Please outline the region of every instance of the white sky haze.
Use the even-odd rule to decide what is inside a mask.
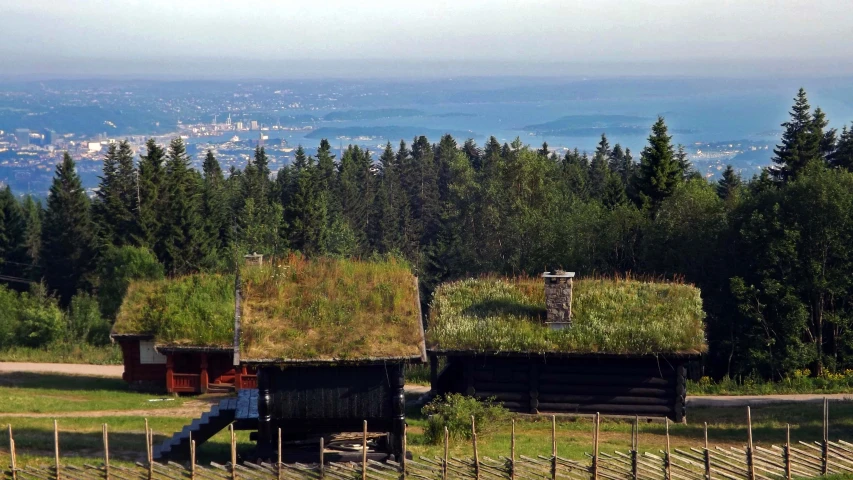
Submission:
[[[318,75],[331,66],[375,72],[409,69],[413,75],[430,71],[423,65],[440,65],[439,73],[517,74],[538,66],[556,73],[562,68],[585,73],[624,67],[624,72],[696,74],[703,70],[746,71],[751,64],[782,71],[805,64],[820,74],[849,73],[853,70],[853,52],[849,40],[853,18],[853,8],[844,0],[454,0],[312,0],[308,1],[268,0],[0,0],[0,73],[118,72],[136,73],[159,65],[162,70],[257,67],[260,76],[285,72],[296,63],[302,73]]]

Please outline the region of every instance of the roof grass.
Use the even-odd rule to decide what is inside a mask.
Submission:
[[[141,334],[154,336],[157,344],[167,346],[187,346],[233,348],[233,335],[235,300],[235,281],[233,275],[215,274],[196,274],[183,277],[150,281],[136,281],[131,283],[119,311],[113,330],[113,334]]]
[[[427,345],[431,350],[485,352],[651,354],[668,353],[698,353],[706,351],[702,303],[699,290],[694,286],[680,283],[644,281],[633,279],[577,279],[573,281],[572,327],[562,330],[552,330],[543,323],[546,317],[543,279],[526,277],[513,279],[486,277],[445,283],[436,290],[431,305],[427,334]]]
[[[307,259],[295,254],[283,259],[274,259],[263,266],[246,266],[241,270],[242,284],[241,356],[245,361],[332,360],[337,361],[421,357],[423,348],[423,335],[416,279],[407,264],[394,258],[378,261],[363,261],[325,258]]]

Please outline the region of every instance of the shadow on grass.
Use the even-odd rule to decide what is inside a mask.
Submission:
[[[121,379],[92,376],[82,376],[62,374],[23,372],[10,372],[8,373],[0,373],[0,387],[9,387],[62,390],[83,390],[118,391],[127,392],[131,391],[127,383]]]

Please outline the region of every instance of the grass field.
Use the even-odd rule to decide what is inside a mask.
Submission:
[[[144,418],[148,418],[158,443],[180,429],[207,408],[214,399],[196,398],[178,398],[169,402],[147,402],[156,396],[130,392],[120,380],[29,374],[0,376],[0,425],[13,425],[20,463],[51,464],[52,458],[54,416],[58,420],[63,461],[72,464],[101,462],[101,424],[109,424],[111,457],[118,461],[134,462],[144,460]],[[688,411],[688,424],[671,425],[671,442],[673,447],[701,446],[703,439],[703,423],[708,422],[710,442],[722,446],[742,446],[747,440],[746,409],[740,408],[693,408]],[[801,405],[771,405],[753,408],[754,437],[757,445],[784,444],[785,423],[792,424],[792,441],[814,441],[821,437],[821,406],[817,404]],[[558,418],[557,438],[560,455],[582,460],[585,453],[591,451],[592,421],[590,417]],[[516,419],[517,451],[519,455],[548,455],[550,451],[551,422],[549,416],[523,417]],[[630,446],[631,421],[604,417],[601,428],[601,451],[628,450]],[[408,446],[415,456],[441,456],[442,446],[427,445],[422,432],[427,423],[418,407],[408,409],[409,434]],[[510,423],[506,422],[479,438],[480,455],[496,458],[508,454],[510,447]],[[853,403],[830,403],[830,437],[850,440],[853,436]],[[665,426],[660,422],[642,422],[640,433],[640,450],[655,451],[665,447]],[[223,432],[199,448],[199,462],[227,461],[229,448],[228,432]],[[468,441],[453,441],[450,450],[454,456],[471,456],[472,447]],[[238,450],[248,451],[253,447],[246,432],[238,432]],[[7,463],[8,444],[4,434],[0,441],[0,462]]]
[[[117,345],[95,346],[83,343],[58,342],[40,348],[24,347],[17,346],[0,350],[0,362],[62,363],[108,365],[122,365],[121,348]]]

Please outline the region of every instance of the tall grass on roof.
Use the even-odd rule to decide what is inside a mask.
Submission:
[[[365,261],[323,258],[309,259],[296,255],[274,260],[263,266],[247,266],[242,269],[242,354],[244,359],[267,360],[295,359],[306,360],[354,360],[372,358],[411,357],[420,356],[421,334],[418,294],[414,278],[407,263],[391,258],[379,261]]]
[[[159,345],[186,345],[210,347],[228,347],[233,345],[233,335],[235,296],[234,290],[235,282],[234,275],[208,274],[197,274],[171,279],[132,282],[117,316],[113,331],[119,334],[152,334]]]
[[[469,350],[485,352],[558,352],[636,354],[663,353],[694,353],[706,350],[703,321],[704,315],[699,290],[692,285],[627,279],[580,279],[573,282],[572,328],[556,331],[544,325],[545,318],[544,283],[541,278],[526,278],[508,279],[490,277],[478,279],[470,279],[443,284],[434,292],[427,334],[428,348],[444,350]]]

